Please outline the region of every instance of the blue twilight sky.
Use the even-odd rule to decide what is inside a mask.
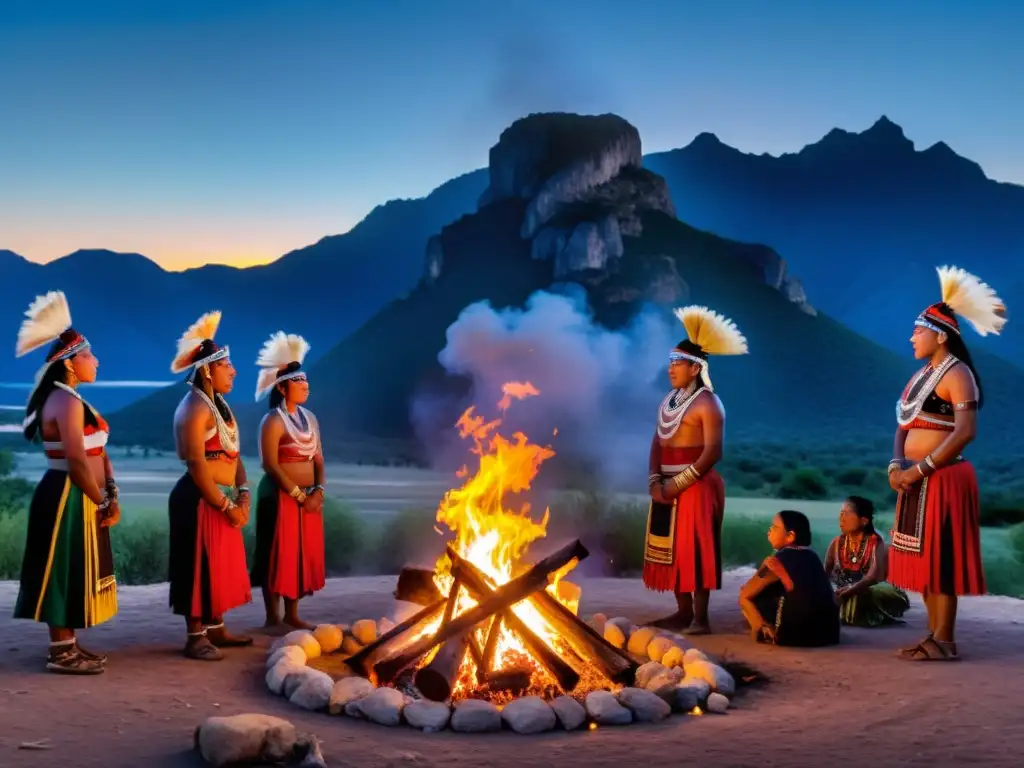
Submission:
[[[531,111],[618,112],[639,127],[646,152],[680,147],[705,129],[744,151],[778,153],[798,150],[835,126],[862,131],[884,112],[922,148],[942,139],[997,179],[1024,183],[1024,3],[1011,0],[819,0],[612,1],[602,0],[177,0],[1,0],[0,5],[0,245],[42,262],[84,246],[142,252],[172,270],[209,261],[251,265],[350,228],[375,205],[390,198],[422,196],[454,175],[485,165],[488,150],[507,123]]]

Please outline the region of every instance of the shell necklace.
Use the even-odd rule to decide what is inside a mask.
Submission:
[[[938,366],[932,369],[930,365],[925,367],[912,381],[905,395],[898,400],[896,408],[897,422],[903,426],[909,424],[917,418],[926,399],[932,394],[944,375],[960,361],[954,356],[949,354]]]
[[[661,403],[658,414],[657,432],[660,439],[669,440],[676,434],[688,409],[699,395],[707,390],[704,386],[700,386],[687,395],[685,390],[679,389],[670,392]],[[681,395],[686,396],[680,401],[679,399]],[[695,385],[691,384],[690,389]]]
[[[278,406],[278,411],[287,432],[293,443],[301,454],[312,457],[316,454],[318,447],[318,435],[313,426],[313,422],[310,413],[300,406],[296,406],[299,419],[301,423],[296,423],[296,419],[282,407]],[[304,430],[301,426],[306,425]]]
[[[237,421],[233,418],[233,413],[225,400],[218,392],[214,395],[232,417],[232,423],[229,427],[219,409],[211,399],[200,388],[193,388],[200,398],[210,409],[214,413],[216,427],[221,447],[227,453],[238,453],[240,442]]]

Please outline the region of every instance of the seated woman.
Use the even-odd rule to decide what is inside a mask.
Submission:
[[[813,647],[833,645],[839,643],[840,627],[838,607],[820,558],[811,548],[811,530],[808,518],[799,511],[784,510],[775,516],[768,532],[768,541],[777,552],[766,559],[758,571],[740,590],[739,604],[756,641],[786,646]]]
[[[903,591],[887,583],[887,552],[885,542],[873,527],[874,507],[871,501],[859,496],[850,496],[844,504],[839,515],[840,535],[831,542],[825,557],[825,570],[831,580],[840,608],[840,616],[843,623],[853,626],[874,627],[898,622],[910,606],[909,599]]]

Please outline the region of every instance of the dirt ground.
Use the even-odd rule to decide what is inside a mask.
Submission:
[[[106,675],[76,679],[44,672],[45,628],[10,618],[18,585],[0,582],[0,765],[9,768],[28,766],[149,766],[163,768],[201,765],[191,749],[193,728],[208,715],[262,712],[284,717],[321,737],[329,766],[445,766],[602,765],[823,766],[837,760],[862,765],[1019,765],[1024,748],[1024,723],[1019,710],[1024,681],[1024,602],[1005,598],[973,598],[962,603],[959,640],[964,661],[952,664],[903,662],[893,657],[893,649],[923,635],[924,608],[916,602],[906,626],[880,630],[848,630],[841,648],[800,652],[752,645],[743,632],[735,597],[745,573],[728,573],[724,590],[713,598],[713,619],[718,635],[698,643],[704,649],[747,662],[771,677],[770,685],[738,698],[727,716],[676,717],[659,724],[525,737],[507,732],[477,737],[446,732],[426,735],[405,727],[391,729],[345,718],[304,712],[269,694],[263,682],[266,636],[258,636],[256,648],[236,651],[220,664],[189,661],[179,655],[184,626],[167,610],[167,585],[123,588],[120,614],[113,622],[82,634],[85,645],[112,654]],[[305,603],[307,619],[340,622],[391,614],[394,577],[332,579],[325,590]],[[670,599],[644,590],[637,580],[585,579],[582,612],[629,616],[638,623],[666,612]],[[230,628],[256,628],[263,618],[254,603],[229,615]],[[45,740],[51,747],[43,752],[18,749],[21,743]]]

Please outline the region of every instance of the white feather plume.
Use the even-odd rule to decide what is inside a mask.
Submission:
[[[301,336],[294,334],[287,334],[282,331],[277,331],[264,344],[259,353],[256,364],[261,369],[258,377],[255,397],[257,401],[273,388],[277,378],[278,371],[293,362],[301,364],[310,349],[309,343]]]
[[[20,357],[53,341],[72,325],[70,311],[65,294],[61,291],[51,291],[35,299],[25,313],[25,317],[18,334],[16,346],[16,356]]]
[[[707,307],[692,305],[674,310],[675,315],[684,326],[689,340],[700,347],[707,355],[739,355],[748,353],[747,340],[733,321]]]
[[[171,373],[180,373],[188,369],[190,365],[190,359],[196,348],[206,340],[213,340],[220,323],[221,317],[221,311],[211,311],[202,316],[186,330],[180,338],[177,345],[177,353],[171,367]]]
[[[980,335],[999,334],[1006,322],[1005,305],[992,288],[977,277],[960,268],[952,266],[937,267],[940,282],[942,299],[955,313],[969,322]]]

